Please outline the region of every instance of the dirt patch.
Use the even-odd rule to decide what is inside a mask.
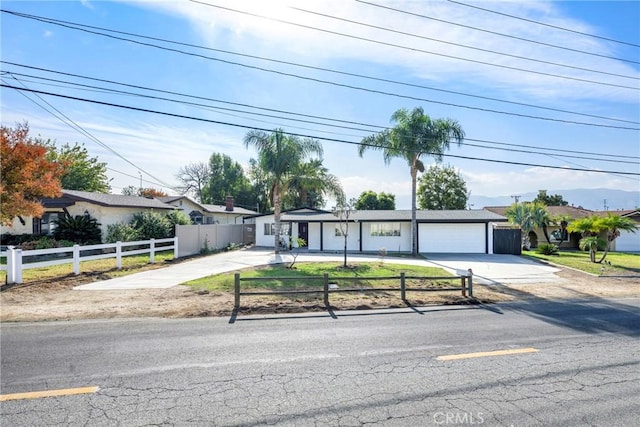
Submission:
[[[0,295],[0,321],[32,321],[140,317],[166,317],[170,318],[231,316],[233,309],[233,292],[219,292],[211,293],[182,286],[165,289],[90,291],[73,290],[73,286],[99,280],[100,276],[81,275],[39,281],[12,287],[3,286]],[[640,280],[637,276],[619,277],[596,277],[569,269],[562,269],[557,274],[559,281],[554,283],[494,285],[474,285],[474,299],[464,298],[460,294],[446,293],[407,293],[409,305],[418,306],[434,304],[476,304],[536,298],[553,299],[580,298],[613,298],[636,297],[640,294]],[[295,313],[326,310],[320,294],[316,296],[293,298],[265,296],[243,297],[240,314],[279,313]],[[331,294],[331,305],[336,310],[394,308],[408,306],[399,298],[399,292],[380,292],[371,294]]]

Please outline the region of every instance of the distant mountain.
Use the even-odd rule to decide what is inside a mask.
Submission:
[[[571,205],[591,210],[623,210],[640,208],[640,191],[629,191],[606,189],[572,189],[570,190],[548,190],[547,194],[552,195],[559,194]],[[473,195],[472,193],[469,201],[473,209],[478,209],[488,206],[509,206],[514,202],[514,198],[510,196],[498,196],[494,197]],[[532,201],[537,196],[537,192],[521,193],[519,199],[521,201]]]

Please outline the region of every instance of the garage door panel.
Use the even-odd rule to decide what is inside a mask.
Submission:
[[[419,224],[419,251],[425,253],[486,253],[486,239],[485,224]]]
[[[620,235],[615,241],[615,250],[621,252],[640,252],[640,228],[637,229],[635,234],[630,232],[625,231],[621,231]]]

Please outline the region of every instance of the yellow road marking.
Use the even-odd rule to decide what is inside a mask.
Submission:
[[[66,389],[50,390],[31,392],[8,394],[0,395],[0,402],[12,400],[31,399],[49,397],[64,396],[82,394],[94,393],[98,391],[100,387],[94,386],[75,388]]]
[[[438,356],[437,359],[445,361],[462,359],[483,357],[496,356],[508,355],[528,353],[537,352],[538,350],[534,348],[520,348],[522,349],[499,350],[497,351],[481,352],[461,354]]]

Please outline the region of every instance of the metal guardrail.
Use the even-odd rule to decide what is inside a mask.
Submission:
[[[124,242],[83,246],[77,245],[70,247],[30,250],[23,251],[10,245],[6,252],[2,251],[1,256],[6,256],[7,263],[0,268],[7,271],[7,284],[22,284],[22,272],[26,269],[73,263],[73,274],[80,275],[80,262],[85,261],[112,258],[116,258],[116,266],[119,270],[122,266],[122,257],[148,253],[150,257],[150,262],[155,264],[155,253],[174,250],[174,258],[178,258],[178,237],[163,239],[154,239],[142,241]],[[31,262],[25,262],[23,258],[46,255],[68,254],[72,254],[61,259]],[[114,252],[86,255],[82,255],[83,252],[102,250],[115,248]],[[131,246],[148,246],[147,248],[128,250],[122,249]],[[163,245],[170,242],[170,245]],[[155,246],[159,244],[163,246]]]
[[[406,301],[406,292],[441,292],[452,291],[461,292],[463,296],[473,297],[473,270],[456,270],[456,276],[408,276],[403,273],[398,276],[376,277],[353,277],[335,276],[331,277],[326,273],[322,276],[275,277],[265,278],[241,278],[240,273],[234,273],[234,310],[239,310],[241,296],[276,295],[315,294],[322,293],[325,307],[329,307],[329,293],[348,293],[352,292],[367,293],[386,291],[399,291],[402,300]],[[271,280],[292,281],[322,281],[323,289],[314,290],[256,291],[241,291],[241,282],[248,282],[271,281]],[[342,280],[357,281],[399,280],[399,287],[335,289],[330,289],[330,282]],[[450,280],[460,278],[461,287],[418,288],[406,286],[406,280]]]

